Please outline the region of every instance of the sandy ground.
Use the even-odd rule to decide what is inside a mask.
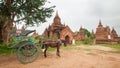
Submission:
[[[11,56],[7,57],[3,56],[0,56],[0,68],[120,68],[120,54],[118,53],[112,53],[107,51],[112,51],[113,49],[107,47],[99,46],[73,46],[74,48],[70,50],[62,50],[61,48],[60,52],[61,50],[61,57],[57,57],[55,53],[56,52],[47,52],[48,57],[46,58],[41,54],[38,58],[38,59],[31,63],[27,64],[22,64],[18,61],[17,60],[15,56]]]

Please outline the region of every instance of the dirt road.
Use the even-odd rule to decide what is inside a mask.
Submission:
[[[17,60],[15,56],[6,57],[2,56],[0,56],[0,68],[120,68],[120,54],[116,53],[105,52],[107,51],[105,50],[109,51],[113,50],[112,49],[104,47],[92,47],[80,46],[78,47],[74,46],[74,48],[70,50],[67,50],[61,49],[61,57],[57,57],[55,54],[55,52],[49,52],[49,53],[47,52],[48,57],[46,58],[44,58],[42,54],[39,56],[37,60],[32,63],[26,64],[22,64],[18,61]]]

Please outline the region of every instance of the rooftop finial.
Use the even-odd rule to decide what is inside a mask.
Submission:
[[[101,20],[100,18],[98,27],[103,27],[102,22],[101,24]]]
[[[58,13],[58,9],[56,12],[56,17],[59,17]]]
[[[99,19],[99,23],[101,26],[101,19]]]

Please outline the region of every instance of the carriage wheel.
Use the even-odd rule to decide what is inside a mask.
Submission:
[[[33,44],[32,46],[30,42],[28,42],[18,48],[16,54],[17,54],[17,58],[20,62],[24,64],[34,62],[32,61],[36,60],[39,55],[39,51],[38,46],[34,45]]]

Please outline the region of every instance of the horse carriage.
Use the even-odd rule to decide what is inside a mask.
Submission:
[[[8,48],[14,48],[17,56],[17,58],[20,62],[24,64],[33,62],[36,58],[37,60],[37,58],[39,55],[40,49],[37,48],[39,48],[38,43],[37,45],[34,41],[34,38],[30,36],[31,37],[27,37],[29,34],[34,32],[34,30],[21,30],[23,31],[18,30],[16,31],[11,31],[10,34],[10,44],[8,44]]]
[[[13,42],[9,44],[8,47],[9,48],[14,48],[15,50],[18,61],[19,61],[24,64],[30,63],[37,59],[38,55],[39,57],[40,51],[42,49],[40,49],[40,45],[42,45],[41,48],[42,48],[46,49],[44,51],[44,56],[47,57],[46,54],[46,52],[49,46],[52,47],[56,47],[57,49],[57,53],[55,53],[59,56],[60,56],[59,51],[60,45],[63,45],[60,43],[64,43],[65,47],[66,45],[66,44],[64,40],[50,41],[43,41],[42,38],[38,38],[38,41],[40,41],[36,43],[34,38],[30,36],[31,37],[28,36],[29,34],[34,32],[34,30],[21,30],[23,31],[18,30],[16,31],[11,31],[10,34],[11,35],[10,42]]]

